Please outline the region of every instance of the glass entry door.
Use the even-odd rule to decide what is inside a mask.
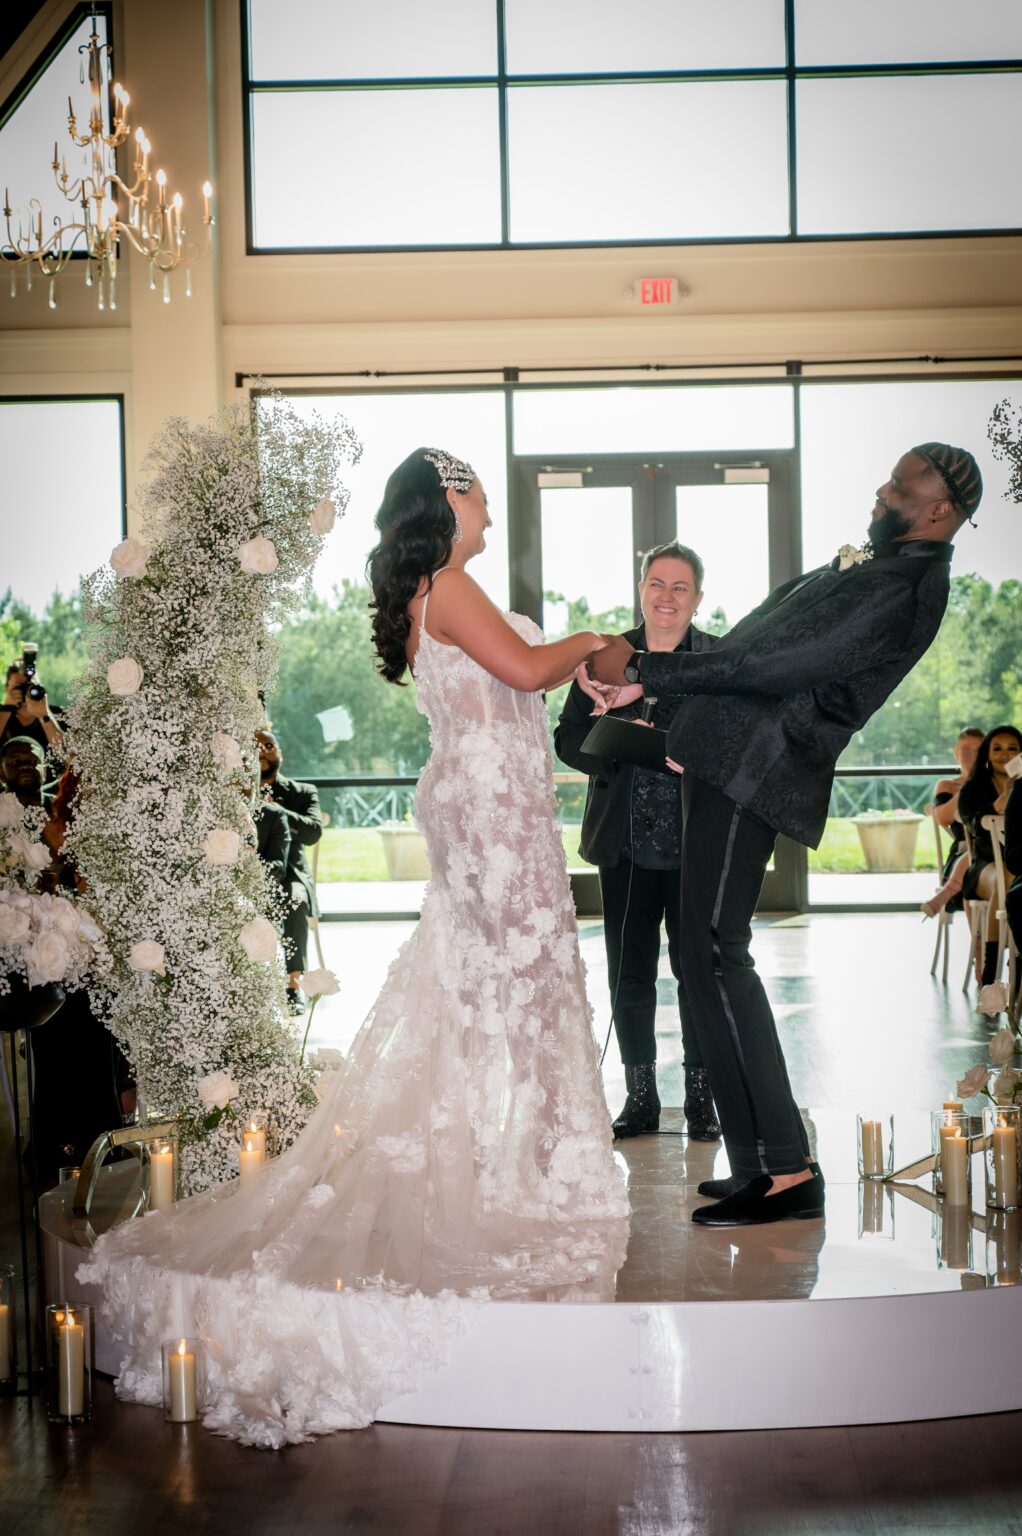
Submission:
[[[637,586],[644,551],[676,538],[699,554],[705,565],[704,596],[696,622],[699,627],[721,635],[764,598],[770,589],[801,570],[793,492],[794,453],[774,450],[746,460],[736,455],[590,456],[559,460],[516,457],[513,489],[518,547],[511,550],[511,606],[538,619],[549,639],[585,626],[617,633],[641,622]],[[578,834],[585,789],[556,761],[560,812],[578,910],[586,914],[600,911],[597,876],[577,855]],[[806,851],[781,838],[759,902],[764,911],[803,911],[806,903]],[[547,698],[552,726],[560,713],[565,689]]]

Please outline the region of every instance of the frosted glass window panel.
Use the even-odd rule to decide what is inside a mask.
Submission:
[[[766,386],[705,386],[608,387],[599,389],[517,391],[514,400],[514,441],[517,454],[728,451],[793,447],[794,440],[793,395],[788,385]]]
[[[1022,129],[1022,74],[950,75],[802,80],[797,84],[799,233],[829,234],[1022,227],[1022,180],[1018,173],[1017,147]]]
[[[770,236],[788,233],[788,211],[785,84],[779,81],[512,87],[508,92],[511,238],[516,242],[601,241]]]
[[[795,21],[796,55],[798,66],[987,60],[1022,57],[1022,7],[1014,0],[906,0],[796,0]]]
[[[714,0],[712,7],[703,0],[631,0],[626,6],[619,0],[556,0],[505,0],[507,67],[510,74],[562,74],[783,67],[785,62],[784,0]]]
[[[251,79],[298,80],[380,78],[444,78],[469,75],[497,75],[496,5],[491,0],[444,0],[442,5],[423,4],[421,0],[390,0],[374,6],[363,0],[289,0],[285,6],[278,0],[249,0]]]
[[[860,544],[868,534],[875,495],[902,454],[918,442],[945,441],[966,447],[975,455],[984,479],[984,495],[973,527],[967,524],[957,534],[951,575],[974,573],[996,585],[1022,571],[1022,539],[1017,506],[1004,500],[1009,478],[1008,464],[992,456],[986,430],[993,407],[1004,397],[1019,399],[1022,382],[1002,379],[816,385],[804,383],[801,395],[801,448],[803,568],[809,570],[833,559],[842,543]]]
[[[123,537],[123,505],[121,415],[118,402],[107,400],[0,402],[0,461],[3,465],[6,537],[2,586],[10,586],[13,597],[41,617],[56,589],[66,596],[76,592],[82,577],[107,562],[112,549]],[[22,516],[31,532],[25,537],[11,537]]]
[[[493,89],[435,89],[265,93],[253,97],[253,190],[255,246],[263,248],[485,244],[499,242],[501,234],[497,92]]]
[[[676,492],[677,538],[699,555],[705,565],[704,594],[696,624],[706,624],[717,609],[725,613],[728,629],[765,599],[770,589],[768,507],[768,487],[764,484],[743,485],[711,485],[678,487]]]
[[[373,522],[389,475],[416,447],[439,446],[471,462],[484,486],[493,522],[484,552],[470,563],[469,571],[498,606],[505,608],[508,602],[508,540],[506,494],[506,445],[503,396],[495,391],[394,394],[378,391],[355,395],[299,395],[291,398],[292,407],[302,416],[342,417],[349,422],[364,446],[357,466],[344,465],[341,476],[351,493],[348,508],[327,539],[314,572],[315,591],[326,599],[344,580],[364,585],[366,557],[379,538]]]
[[[629,487],[550,488],[541,491],[542,557],[542,590],[575,602],[586,599],[590,613],[601,614],[619,606],[633,609],[635,560],[632,544],[632,495]],[[566,602],[544,601],[542,626],[547,637],[565,633],[569,627]]]
[[[59,156],[66,161],[69,176],[76,179],[92,168],[85,150],[73,145],[68,133],[68,96],[72,99],[79,133],[88,132],[92,100],[89,84],[80,80],[84,57],[77,49],[86,45],[93,29],[91,18],[86,18],[48,66],[0,130],[0,185],[9,190],[12,234],[21,229],[27,236],[30,219],[34,231],[38,211],[27,207],[33,198],[41,204],[44,238],[56,225],[76,221],[82,216],[79,204],[68,200],[56,187],[52,165],[53,144],[57,144]],[[102,45],[107,41],[105,16],[96,16],[96,31]],[[109,102],[104,102],[104,120],[108,123]]]

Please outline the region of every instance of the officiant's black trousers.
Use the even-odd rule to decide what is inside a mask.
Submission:
[[[750,953],[751,923],[776,835],[760,818],[741,808],[720,791],[686,771],[682,780],[683,831],[682,836],[680,952],[682,984],[708,1072],[732,1173],[743,1178],[804,1171],[809,1141],[792,1094],[772,1011]]]

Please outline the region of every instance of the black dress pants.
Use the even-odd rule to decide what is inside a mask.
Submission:
[[[681,981],[708,1073],[732,1173],[746,1180],[764,1173],[787,1174],[805,1170],[809,1142],[793,1095],[772,1012],[750,953],[751,922],[776,836],[773,828],[688,771],[682,778],[683,830],[682,834],[680,951]]]
[[[678,984],[678,998],[685,1066],[690,1069],[703,1066],[702,1056],[682,990],[679,947],[680,891],[678,868],[662,870],[644,868],[623,857],[615,867],[599,866],[610,991],[616,1034],[624,1066],[650,1064],[656,1061],[655,1021],[661,923],[665,922],[671,970]]]

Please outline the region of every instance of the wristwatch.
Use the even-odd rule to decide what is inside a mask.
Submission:
[[[623,669],[623,674],[627,682],[631,684],[635,684],[641,681],[638,659],[644,653],[635,651],[631,660],[627,663]]]

